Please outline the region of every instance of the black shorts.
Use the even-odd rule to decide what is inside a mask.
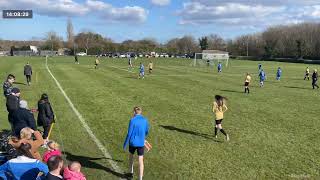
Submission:
[[[137,149],[137,152],[138,156],[143,156],[144,154],[144,147],[135,147],[129,146],[129,152],[132,154],[134,154]]]
[[[149,71],[152,71],[154,69],[150,68],[149,67]]]
[[[249,86],[249,82],[245,82],[244,86],[245,84],[245,86]]]
[[[214,121],[216,122],[216,125],[222,124],[222,120],[224,119],[222,119]]]

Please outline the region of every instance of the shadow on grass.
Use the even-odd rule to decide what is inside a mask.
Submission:
[[[182,133],[184,133],[197,136],[207,139],[212,140],[216,142],[217,142],[221,143],[222,142],[217,140],[212,136],[214,135],[211,135],[203,133],[196,132],[188,130],[182,129],[172,126],[158,125],[161,127],[167,130],[176,131]]]
[[[18,82],[14,82],[14,84],[24,85],[28,85],[26,83]]]
[[[289,86],[284,86],[285,88],[298,89],[312,89],[312,87],[309,88],[303,87]]]
[[[239,93],[244,94],[244,92],[242,91],[228,90],[219,90],[225,92]]]
[[[94,169],[103,170],[116,176],[120,178],[130,179],[127,174],[123,174],[115,171],[110,168],[104,166],[96,162],[93,162],[96,160],[107,159],[109,158],[102,157],[98,157],[96,158],[83,156],[75,155],[68,152],[63,152],[64,155],[66,155],[66,159],[69,161],[76,161],[80,162],[83,167]],[[124,161],[118,160],[110,159],[117,162],[122,162]]]

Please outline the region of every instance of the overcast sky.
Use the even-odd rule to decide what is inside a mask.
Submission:
[[[320,20],[320,0],[0,0],[0,10],[9,9],[31,9],[35,12],[33,19],[4,19],[0,18],[0,39],[28,40],[34,37],[40,38],[45,36],[45,32],[53,30],[63,37],[66,38],[66,23],[68,18],[72,19],[75,31],[77,33],[83,30],[91,30],[97,32],[118,42],[128,39],[141,39],[147,37],[153,37],[161,42],[165,42],[171,38],[186,35],[193,35],[197,37],[214,33],[218,34],[226,38],[233,38],[239,35],[244,34],[262,31],[271,25],[288,24],[297,23],[306,21],[311,22],[316,22]]]

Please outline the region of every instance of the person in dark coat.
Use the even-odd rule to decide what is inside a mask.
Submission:
[[[24,75],[26,76],[27,84],[30,85],[31,83],[32,69],[31,64],[30,66],[29,61],[24,67]]]
[[[34,117],[30,110],[29,111],[27,103],[25,100],[21,100],[19,104],[19,108],[14,112],[13,117],[13,123],[14,135],[19,138],[20,138],[20,132],[22,128],[28,127],[34,130],[36,130],[36,125]]]
[[[319,88],[319,86],[317,84],[318,78],[318,74],[317,69],[315,69],[312,75],[312,86],[314,90],[316,86],[317,88],[318,90]]]
[[[38,102],[38,115],[37,122],[38,126],[43,126],[44,131],[43,134],[43,139],[47,139],[52,123],[54,123],[54,113],[52,109],[51,105],[49,101],[48,95],[44,93],[44,94],[41,95],[41,99]]]
[[[14,130],[13,127],[13,116],[15,112],[19,107],[20,97],[20,90],[18,88],[14,88],[11,90],[11,94],[7,96],[6,101],[6,105],[8,113],[8,120],[10,124],[12,129],[11,128],[12,132]]]

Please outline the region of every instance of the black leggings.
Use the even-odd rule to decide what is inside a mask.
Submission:
[[[31,82],[31,75],[26,75],[26,78],[28,83]]]
[[[44,131],[43,134],[43,139],[46,139],[47,138],[49,134],[50,128],[52,125],[52,124],[47,125],[49,126],[43,126]]]

